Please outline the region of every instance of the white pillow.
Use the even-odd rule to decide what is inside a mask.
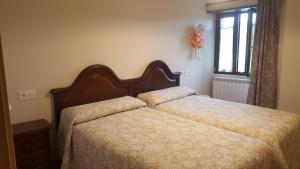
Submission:
[[[148,104],[148,106],[152,108],[157,105],[163,103],[181,98],[192,95],[195,95],[196,93],[193,89],[177,86],[179,87],[173,87],[160,90],[153,91],[144,93],[138,94],[137,98],[141,99],[142,100]]]

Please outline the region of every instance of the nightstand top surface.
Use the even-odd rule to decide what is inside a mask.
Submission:
[[[12,127],[14,137],[15,136],[26,134],[24,135],[29,134],[46,130],[49,130],[51,128],[51,124],[49,124],[46,120],[42,119],[40,120],[38,120],[27,122],[16,124],[15,123]]]

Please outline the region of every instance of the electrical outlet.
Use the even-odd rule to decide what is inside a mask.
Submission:
[[[187,69],[183,71],[182,75],[185,76],[189,75],[190,74],[190,70],[188,69]]]
[[[25,90],[23,91],[19,91],[18,93],[18,97],[20,101],[35,99],[36,97],[36,91],[34,90]]]
[[[188,69],[186,69],[185,72],[186,75],[189,75],[190,74],[190,70]]]

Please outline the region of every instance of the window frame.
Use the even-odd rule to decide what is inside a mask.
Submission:
[[[251,51],[251,38],[252,32],[255,30],[252,30],[252,25],[253,14],[256,13],[256,7],[251,7],[245,10],[245,8],[233,11],[216,14],[216,19],[215,48],[214,69],[214,73],[217,74],[240,75],[245,76],[250,76]],[[233,36],[233,57],[232,72],[225,72],[219,71],[220,43],[221,24],[220,23],[222,18],[226,18],[228,17],[234,17]],[[245,71],[242,73],[243,72],[238,72],[238,63],[239,47],[240,25],[240,17],[242,13],[248,13],[249,15],[248,19],[247,32],[246,53],[245,67]]]

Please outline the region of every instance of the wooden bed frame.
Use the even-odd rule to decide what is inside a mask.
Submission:
[[[100,101],[126,96],[127,95],[135,97],[140,93],[172,87],[180,85],[180,72],[172,73],[169,67],[162,61],[158,60],[150,63],[147,67],[142,76],[139,78],[124,80],[119,79],[115,73],[108,67],[104,65],[93,65],[88,67],[81,72],[71,86],[64,88],[54,89],[50,91],[53,95],[54,106],[56,126],[57,128],[59,123],[61,110],[68,107],[84,104]]]

